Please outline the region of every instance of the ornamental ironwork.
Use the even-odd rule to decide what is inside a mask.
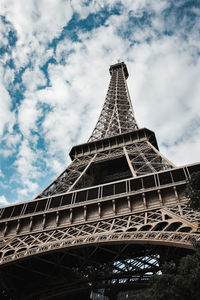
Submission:
[[[154,132],[148,129],[138,127],[134,114],[126,81],[128,77],[128,71],[124,62],[110,66],[111,79],[103,107],[96,125],[87,143],[75,146],[70,150],[71,163],[53,182],[31,201],[0,208],[0,298],[5,299],[97,299],[107,300],[116,299],[133,299],[140,289],[147,287],[149,278],[160,271],[164,262],[171,259],[178,259],[193,250],[192,242],[200,240],[199,229],[200,213],[187,207],[187,200],[184,192],[186,184],[192,173],[200,170],[200,163],[177,167],[164,156],[159,150]]]

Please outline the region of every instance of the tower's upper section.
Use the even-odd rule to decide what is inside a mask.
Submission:
[[[124,75],[125,75],[125,79],[129,78],[127,77],[129,76],[127,67],[125,63],[123,62],[121,62],[110,66],[109,70],[110,72],[111,77],[113,73],[113,72],[117,70],[118,69],[123,69]]]
[[[126,81],[128,77],[128,71],[125,62],[121,62],[110,66],[110,70],[111,78],[103,108],[101,112],[100,116],[94,130],[89,140],[89,142],[108,137],[113,136],[139,129],[135,119],[130,97]]]

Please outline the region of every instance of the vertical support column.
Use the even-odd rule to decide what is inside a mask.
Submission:
[[[127,197],[128,208],[131,213],[131,207],[130,196]]]
[[[87,208],[85,204],[84,206],[84,219],[86,222],[87,218]]]
[[[3,232],[3,236],[5,236],[7,231],[8,224],[7,220],[5,223],[5,227]]]
[[[179,211],[181,216],[183,216],[182,208],[180,202],[179,196],[177,192],[176,186],[173,187],[173,188],[176,200],[177,200],[178,204]]]
[[[143,202],[144,204],[144,208],[147,209],[147,204],[146,200],[145,193],[142,193]]]
[[[57,211],[56,214],[56,226],[60,225],[59,224],[59,211]]]
[[[123,147],[123,150],[126,158],[131,172],[133,177],[136,177],[137,176],[135,171],[130,160],[126,147]]]
[[[113,213],[116,214],[116,210],[115,199],[112,200]]]
[[[31,233],[33,222],[33,217],[31,215],[30,219],[29,230]]]
[[[69,216],[70,220],[71,225],[73,221],[73,212],[71,208],[70,211],[70,218]]]
[[[47,215],[43,214],[43,218],[42,227],[44,230],[46,221],[46,216]]]
[[[101,203],[98,203],[98,214],[100,218],[101,216]]]
[[[16,234],[18,234],[20,226],[20,219],[18,219],[17,222]]]
[[[158,194],[159,198],[160,206],[163,206],[163,199],[162,198],[160,189],[158,189]]]

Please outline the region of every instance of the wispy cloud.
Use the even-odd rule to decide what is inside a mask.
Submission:
[[[5,176],[0,168],[0,177],[2,178],[6,177]]]
[[[7,201],[5,196],[4,195],[0,195],[0,206],[4,206],[9,205],[9,202]]]

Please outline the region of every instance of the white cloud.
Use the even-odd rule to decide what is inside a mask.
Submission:
[[[37,183],[32,181],[33,180],[26,179],[23,183],[24,188],[19,188],[18,187],[17,192],[20,200],[20,197],[26,197],[31,194],[36,192],[38,188],[38,184]]]
[[[135,0],[137,1],[126,0],[123,4],[126,9],[130,11],[136,16],[141,16],[139,13],[142,11],[149,11],[147,12],[153,11],[157,13],[159,13],[161,12],[169,5],[167,0],[158,1],[156,2],[149,0]]]
[[[89,14],[97,14],[101,9],[106,7],[107,5],[107,9],[111,9],[116,3],[116,1],[114,0],[94,0],[87,3],[84,2],[86,1],[78,0],[72,0],[71,3],[72,6],[74,11],[79,14],[80,18],[82,19],[86,18]]]
[[[38,184],[35,179],[40,179],[41,175],[39,168],[37,165],[37,153],[36,153],[31,149],[30,145],[27,140],[23,140],[21,144],[17,158],[15,162],[15,165],[17,169],[18,176],[14,178],[13,179],[13,180],[18,182],[20,186],[22,184],[24,188],[19,188],[18,190],[18,194],[23,195],[27,195],[30,193],[36,192],[37,188],[38,188]]]
[[[19,107],[18,111],[18,118],[19,126],[20,130],[25,137],[30,137],[30,131],[32,130],[37,130],[36,123],[37,120],[41,114],[41,112],[39,108],[37,108],[37,103],[36,99],[34,99],[27,97],[28,98],[24,99]]]
[[[0,110],[0,137],[2,136],[6,127],[10,128],[10,130],[12,130],[13,120],[13,115],[11,111],[11,100],[8,92],[5,87],[2,83],[0,77],[0,89],[1,93]],[[0,70],[1,72],[1,67]]]
[[[0,48],[4,48],[4,49],[8,47],[9,46],[8,35],[9,37],[9,32],[11,29],[12,28],[10,24],[6,23],[6,24],[4,23],[2,18],[0,16]]]
[[[173,157],[174,162],[178,165],[182,165],[192,163],[198,162],[200,161],[199,157],[200,141],[200,129],[194,131],[194,134],[190,134],[192,135],[186,137],[170,146],[167,150],[163,148],[163,152],[164,150],[168,156]]]
[[[19,143],[21,139],[21,138],[20,134],[9,134],[5,136],[6,146],[7,144],[8,148],[15,150],[16,150],[16,147]]]
[[[6,158],[13,154],[13,151],[10,149],[0,149],[0,155],[4,156],[2,157],[5,158]]]
[[[9,205],[9,203],[4,195],[0,195],[0,206],[4,206]]]
[[[22,79],[26,89],[27,90],[30,92],[33,92],[39,87],[46,85],[46,79],[44,74],[37,66],[31,70],[28,67],[23,74]]]
[[[3,72],[2,76],[3,75],[2,81],[6,89],[8,89],[11,84],[12,86],[14,79],[14,69],[12,69],[8,67],[4,67],[2,71],[3,71]]]
[[[0,2],[1,15],[3,13],[6,17],[7,21],[11,22],[14,28],[17,32],[17,38],[18,38],[16,47],[13,51],[12,55],[15,61],[15,65],[19,68],[27,64],[30,60],[34,62],[45,58],[45,51],[49,42],[60,34],[63,28],[71,18],[72,14],[72,9],[69,1],[61,1],[63,0],[52,1],[42,0],[36,3],[35,1],[31,0],[27,3],[26,0],[17,1],[11,0],[4,0]]]
[[[1,169],[0,170],[0,177],[2,178],[6,177],[5,176]]]
[[[194,66],[193,59],[189,51],[187,53],[182,47],[183,41],[179,40],[172,38],[163,38],[163,40],[156,41],[149,45],[137,46],[133,52],[135,63],[130,65],[131,69],[130,73],[134,72],[136,76],[134,80],[134,87],[130,87],[132,95],[135,95],[136,116],[139,120],[140,125],[149,127],[156,131],[161,141],[171,145],[186,134],[186,129],[193,120],[200,116],[199,103],[198,99],[199,91],[198,83],[200,60],[199,58]],[[140,54],[143,49],[143,58]],[[141,102],[137,103],[137,98]]]

